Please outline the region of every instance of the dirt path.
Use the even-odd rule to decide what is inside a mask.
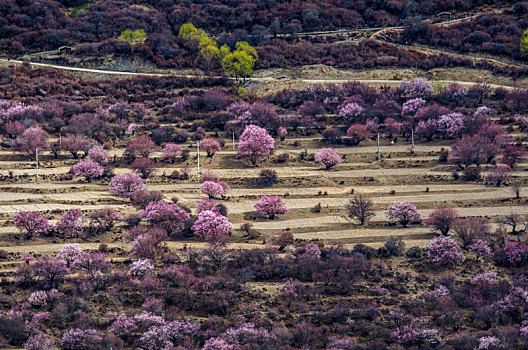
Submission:
[[[259,230],[271,230],[277,232],[288,229],[297,229],[314,228],[313,232],[322,232],[329,231],[333,226],[347,224],[353,225],[353,221],[348,219],[343,216],[330,215],[328,216],[320,216],[316,217],[286,220],[282,219],[270,221],[253,222],[253,228]],[[482,216],[492,218],[506,215],[512,212],[522,214],[528,214],[528,207],[524,206],[503,206],[499,207],[488,207],[456,208],[461,217]],[[371,221],[374,222],[386,222],[387,218],[384,211],[377,211]],[[419,210],[423,217],[427,217],[434,209]],[[241,223],[234,224],[235,229],[240,229]],[[399,229],[394,228],[395,232]]]
[[[367,241],[372,238],[379,239],[385,239],[390,236],[398,236],[402,237],[415,236],[428,236],[431,234],[431,230],[427,228],[417,227],[413,227],[411,228],[394,228],[372,229],[365,228],[345,230],[338,230],[301,233],[297,233],[293,234],[295,239],[303,239],[307,240],[316,239],[328,241],[348,241],[349,239]]]
[[[511,199],[513,196],[508,189],[503,189],[496,191],[492,191],[465,193],[443,194],[445,193],[431,194],[430,193],[419,195],[415,194],[403,196],[399,195],[392,196],[387,194],[381,197],[372,197],[373,203],[387,207],[391,204],[403,201],[409,201],[423,207],[430,203],[437,207],[439,204],[447,205],[456,201],[464,202],[476,202],[486,200],[496,200]],[[328,208],[345,208],[349,201],[349,197],[333,198],[327,198],[315,196],[311,198],[301,198],[293,199],[285,196],[285,203],[290,210],[297,209],[310,209],[319,204],[326,210]],[[229,214],[250,213],[254,211],[252,206],[259,197],[255,198],[240,200],[232,200],[226,203],[229,209]],[[528,191],[524,188],[523,195],[527,195]],[[199,194],[195,198],[196,202],[201,197]],[[360,187],[357,192],[360,192]]]
[[[458,184],[448,185],[437,185],[433,184],[428,186],[422,185],[390,186],[378,185],[380,186],[354,186],[355,193],[363,193],[373,195],[389,194],[390,191],[394,190],[396,194],[424,192],[425,188],[429,187],[429,193],[463,192],[488,191],[489,188],[479,185],[462,185]],[[276,187],[251,189],[251,196],[272,195],[282,195],[287,191],[290,196],[321,196],[318,192],[325,192],[329,195],[350,195],[350,187],[325,187],[318,186],[312,188],[308,187],[278,188]],[[228,196],[233,197],[242,197],[248,195],[248,189],[232,189]],[[150,189],[170,191],[174,190],[177,185],[152,185]]]
[[[173,77],[194,79],[198,78],[219,79],[226,79],[233,80],[236,78],[217,76],[204,76],[183,74],[167,73],[142,73],[121,71],[117,71],[83,68],[57,65],[33,62],[27,62],[32,66],[57,69],[75,72],[90,73],[106,75],[121,76],[129,77],[133,76],[168,77]],[[396,85],[400,84],[402,80],[374,79],[326,79],[322,78],[316,79],[311,79],[295,78],[297,82],[312,84],[340,84],[352,81],[358,81],[365,84],[386,85]],[[282,80],[272,77],[250,77],[245,79],[250,82],[258,82],[262,83],[271,82],[279,82]],[[437,80],[438,83],[449,84],[456,83],[461,85],[470,87],[480,84],[479,82],[443,80]],[[25,61],[15,60],[9,60],[5,58],[0,58],[0,63],[20,65]],[[490,84],[491,89],[502,88],[508,90],[512,90],[514,86],[495,84]]]
[[[37,203],[35,204],[20,204],[4,205],[0,205],[0,213],[9,214],[13,214],[17,213],[21,211],[30,211],[49,212],[57,210],[65,211],[69,209],[79,209],[85,211],[100,209],[104,207],[108,206],[108,204],[102,204],[98,205],[92,204],[67,204],[49,203],[51,204],[43,203]],[[123,205],[111,205],[115,209],[121,209],[129,206]]]
[[[296,36],[303,37],[312,37],[336,35],[343,35],[366,32],[377,32],[385,30],[391,30],[398,29],[402,30],[405,28],[401,26],[392,26],[388,27],[373,27],[350,29],[346,29],[323,31],[301,32],[295,34]],[[435,25],[444,26],[448,26],[462,22],[474,19],[480,16],[488,14],[497,14],[502,13],[504,9],[491,8],[493,9],[487,9],[473,13],[466,13],[461,17],[444,21],[433,23]],[[277,34],[277,37],[291,37],[291,34]],[[423,21],[431,23],[431,18]]]
[[[428,56],[442,54],[454,57],[462,58],[471,59],[473,63],[479,62],[490,62],[496,65],[503,66],[512,66],[522,68],[528,67],[528,65],[518,62],[514,62],[508,59],[505,59],[501,57],[485,57],[475,54],[466,54],[459,53],[452,51],[443,49],[439,49],[422,45],[405,45],[387,41],[376,39],[381,42],[388,43],[397,47],[405,49],[410,49],[424,54]],[[498,86],[492,84],[490,87],[497,88]]]
[[[381,177],[392,176],[415,176],[420,175],[443,176],[451,176],[451,173],[446,171],[435,171],[424,168],[391,168],[385,169],[381,168],[377,169],[341,170],[338,166],[333,170],[327,171],[317,166],[311,167],[287,167],[269,168],[276,171],[278,176],[284,178],[312,177],[343,178]],[[261,170],[260,168],[247,168],[245,169],[213,169],[222,179],[245,178],[257,178]],[[196,176],[198,175],[196,169],[191,169],[190,174]],[[168,174],[170,169],[164,168]]]
[[[10,253],[20,253],[29,252],[39,254],[46,254],[55,253],[59,251],[63,244],[64,243],[37,244],[33,244],[29,243],[24,245],[0,247],[0,250],[4,250]],[[98,250],[100,243],[78,243],[82,250]],[[128,250],[130,244],[124,242],[122,243],[106,243],[110,249],[115,248],[119,248]]]

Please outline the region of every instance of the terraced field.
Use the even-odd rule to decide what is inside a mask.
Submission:
[[[462,217],[483,215],[493,222],[499,217],[514,212],[528,214],[525,198],[528,188],[521,189],[521,199],[515,199],[510,187],[494,187],[481,183],[465,183],[452,177],[453,167],[439,161],[440,150],[449,148],[448,141],[437,141],[431,144],[418,144],[412,149],[411,145],[403,140],[394,144],[382,139],[381,160],[377,161],[377,147],[370,140],[356,147],[342,147],[337,149],[344,159],[342,164],[329,171],[324,170],[310,158],[323,144],[321,138],[299,137],[277,142],[275,156],[260,168],[248,168],[246,163],[235,158],[232,142],[227,142],[211,161],[201,153],[201,170],[211,169],[232,187],[231,192],[222,202],[228,208],[228,217],[234,225],[231,248],[261,246],[276,234],[285,230],[291,231],[296,239],[317,240],[327,243],[338,241],[348,245],[363,243],[376,246],[384,243],[389,236],[401,236],[408,246],[423,246],[433,235],[431,230],[423,226],[400,227],[388,221],[384,212],[391,203],[407,200],[416,205],[425,218],[438,205],[455,206]],[[55,252],[64,242],[40,238],[25,242],[12,223],[12,218],[19,211],[44,211],[53,222],[67,209],[78,208],[87,211],[108,206],[118,209],[123,215],[138,213],[127,200],[112,196],[108,190],[108,180],[88,183],[78,178],[62,182],[59,177],[67,173],[76,161],[65,156],[55,160],[50,153],[43,155],[37,183],[33,162],[4,150],[0,155],[0,173],[4,179],[0,186],[0,248],[9,252]],[[174,170],[182,169],[183,163],[168,165],[158,162],[159,167],[147,182],[148,189],[163,192],[166,201],[176,197],[182,205],[193,208],[203,195],[200,191],[195,145],[188,143],[189,155],[189,181],[170,180],[169,176]],[[347,216],[345,207],[353,192],[369,194],[374,202],[375,215],[367,226],[362,227]],[[261,195],[282,195],[291,212],[273,221],[257,216],[252,206]],[[127,231],[123,224],[117,231],[94,242],[80,242],[87,248],[97,249],[99,242],[107,242],[110,249],[127,252],[130,244],[121,237]],[[264,188],[255,183],[261,168],[276,170],[280,183]],[[248,240],[239,227],[249,221],[260,234],[259,238]],[[166,242],[168,247],[177,248],[204,244],[196,241],[176,242]],[[119,165],[125,149],[117,148],[108,152]],[[17,262],[11,261],[0,268],[2,275],[12,271]],[[290,153],[290,161],[283,163],[276,162],[277,154]],[[527,175],[522,164],[513,175],[524,180]],[[120,165],[113,173],[129,172],[125,165]],[[308,152],[304,160],[299,160],[300,152]],[[320,205],[320,210],[313,209]]]

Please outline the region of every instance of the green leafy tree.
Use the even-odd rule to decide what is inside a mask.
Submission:
[[[225,44],[219,47],[217,42],[211,38],[202,30],[197,28],[191,23],[186,23],[181,25],[179,32],[179,37],[188,40],[198,40],[199,56],[202,60],[205,70],[208,72],[215,63],[221,64],[222,68],[227,72],[235,76],[237,80],[241,77],[246,77],[253,73],[253,69],[258,56],[257,51],[248,43],[244,41],[236,43],[235,51],[231,52],[229,47]]]
[[[237,91],[238,96],[242,96],[240,97],[247,95],[247,91],[243,86],[239,86],[237,90]]]
[[[214,45],[209,45],[205,47],[203,47],[200,51],[200,57],[202,57],[205,70],[205,71],[209,71],[214,62],[220,62],[220,51],[218,47]]]
[[[237,80],[241,77],[246,77],[252,74],[255,63],[255,58],[246,52],[238,50],[229,54],[223,59],[222,64],[223,69],[227,72],[235,76]]]
[[[220,64],[222,60],[230,51],[229,47],[225,44],[219,48],[217,42],[211,38],[202,30],[197,28],[191,23],[186,23],[181,26],[179,32],[180,37],[187,40],[198,40],[199,56],[203,62],[205,71],[209,71],[214,63]]]
[[[202,31],[202,33],[198,38],[200,51],[208,47],[213,47],[217,49],[218,51],[218,46],[217,42],[209,37]]]
[[[186,23],[181,25],[179,32],[179,37],[180,37],[186,40],[194,39],[198,39],[199,35],[200,37],[200,32],[204,32],[200,30],[199,30],[191,23]]]
[[[146,32],[142,29],[138,29],[133,31],[129,29],[125,29],[127,30],[122,31],[118,39],[118,40],[122,41],[126,41],[132,44],[141,43],[145,41],[147,37],[147,36]]]
[[[222,60],[231,52],[229,46],[226,44],[225,44],[221,46],[219,50],[220,59]]]
[[[201,51],[209,46],[214,47],[218,49],[218,44],[212,39],[208,37],[206,33],[202,30],[197,28],[191,23],[186,23],[181,26],[179,32],[179,37],[180,37],[186,40],[197,40],[199,43],[199,47]]]
[[[258,59],[258,54],[254,47],[253,47],[243,40],[242,42],[237,42],[235,47],[235,51],[231,53],[226,55],[222,60],[222,66],[224,70],[233,75],[238,79],[240,77],[246,77],[252,74],[256,60]]]
[[[526,29],[523,34],[521,38],[520,45],[520,49],[523,54],[528,55],[528,29]]]
[[[242,42],[237,42],[235,47],[236,51],[240,51],[245,52],[249,55],[253,57],[255,61],[258,59],[258,55],[256,49],[250,45],[245,41],[240,41]]]

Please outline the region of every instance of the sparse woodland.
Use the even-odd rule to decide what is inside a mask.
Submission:
[[[320,63],[342,68],[417,67],[474,67],[472,60],[439,55],[425,59],[395,44],[418,43],[461,52],[500,54],[522,68],[524,57],[518,46],[527,20],[528,6],[525,2],[431,1],[328,1],[317,5],[301,1],[288,2],[160,2],[0,1],[0,50],[14,56],[74,43],[73,56],[113,54],[146,58],[161,68],[198,68],[211,72],[229,71],[233,77],[110,77],[106,79],[22,65],[0,68],[0,348],[36,350],[66,349],[220,350],[515,349],[528,348],[528,231],[527,189],[528,89],[522,85],[498,88],[487,81],[471,84],[434,82],[423,78],[402,79],[398,85],[372,86],[355,81],[298,88],[290,87],[262,96],[246,92],[243,79],[258,69]],[[370,26],[402,26],[401,35],[393,44],[372,39],[358,43],[304,41],[296,32]],[[442,11],[474,12],[495,7],[503,12],[472,18],[447,27],[414,19],[432,17]],[[514,77],[523,76],[524,69],[480,63],[480,67]]]

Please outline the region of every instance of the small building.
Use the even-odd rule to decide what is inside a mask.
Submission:
[[[436,13],[435,17],[442,20],[447,20],[451,19],[452,13],[450,12],[441,12],[437,14]]]
[[[72,52],[72,47],[68,46],[62,46],[58,48],[58,50],[59,54],[63,55],[64,54],[71,54]]]

